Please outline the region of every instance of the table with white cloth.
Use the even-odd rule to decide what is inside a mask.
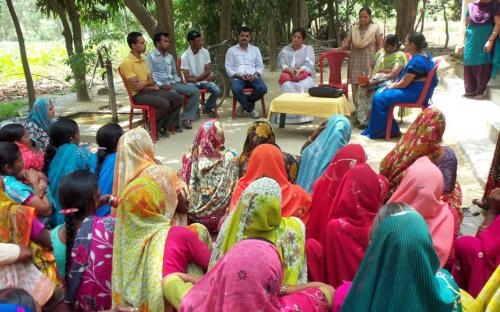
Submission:
[[[279,127],[284,128],[286,116],[287,113],[291,114],[306,115],[318,117],[329,118],[333,115],[341,114],[346,116],[350,116],[350,106],[347,99],[343,94],[341,97],[335,98],[315,97],[311,96],[307,93],[284,93],[272,100],[267,118],[270,119],[272,113],[280,113],[280,122]]]

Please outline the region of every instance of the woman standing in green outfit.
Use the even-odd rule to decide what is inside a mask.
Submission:
[[[469,4],[466,16],[466,27],[463,52],[464,56],[464,74],[465,96],[477,99],[483,99],[487,84],[492,76],[496,77],[497,68],[500,67],[500,45],[497,39],[500,28],[500,3],[494,0],[476,0]],[[497,53],[493,52],[497,49]]]

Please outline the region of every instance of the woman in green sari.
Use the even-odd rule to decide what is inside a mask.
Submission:
[[[370,67],[368,83],[360,84],[361,89],[358,95],[358,105],[356,113],[356,118],[360,128],[366,128],[369,118],[369,114],[371,109],[372,99],[374,94],[377,89],[386,85],[390,81],[397,78],[407,62],[407,57],[405,53],[398,50],[401,44],[399,39],[396,35],[390,34],[385,37],[383,49],[380,49],[374,56]]]
[[[217,238],[209,265],[210,268],[239,241],[249,238],[256,238],[268,241],[275,245],[280,255],[284,268],[283,284],[290,285],[307,283],[307,269],[305,255],[305,227],[300,219],[293,217],[281,217],[281,189],[275,180],[265,177],[256,180],[247,187],[241,196],[236,207],[229,215],[222,226]]]

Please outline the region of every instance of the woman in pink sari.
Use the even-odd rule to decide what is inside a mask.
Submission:
[[[335,155],[333,159],[323,175],[317,180],[313,186],[312,201],[310,213],[310,226],[307,227],[307,238],[312,238],[320,241],[324,241],[324,236],[331,205],[339,189],[342,180],[346,172],[355,165],[366,161],[366,154],[363,148],[360,144],[348,144],[340,149]]]
[[[383,200],[388,190],[388,179],[375,173],[368,164],[361,163],[348,170],[341,182],[337,195],[329,209],[330,213],[326,219],[327,224],[324,230],[324,240],[320,241],[311,238],[306,241],[306,253],[308,261],[308,271],[310,280],[326,282],[334,287],[338,287],[344,280],[352,280],[364,255],[369,243],[369,234],[372,223],[379,209],[383,204]]]
[[[487,211],[483,222],[479,228],[475,237],[469,236],[464,236],[458,239],[455,246],[456,256],[452,271],[453,276],[460,287],[468,292],[471,296],[476,297],[482,289],[495,270],[500,264],[500,241],[499,237],[500,229],[500,188],[495,188],[490,194],[488,198],[489,208]]]
[[[440,200],[443,192],[444,182],[443,176],[440,170],[432,162],[426,155],[417,159],[406,171],[399,186],[387,203],[402,202],[412,207],[422,215],[428,225],[432,240],[440,261],[440,268],[443,268],[451,254],[454,237],[454,218],[449,204]]]
[[[333,290],[331,286],[320,283],[311,283],[300,285],[282,286],[283,268],[278,251],[274,245],[265,239],[249,238],[239,242],[219,261],[215,267],[188,291],[180,302],[179,311],[188,311],[192,312],[203,311],[263,311],[290,312],[295,311],[312,312],[329,311],[333,297]],[[186,284],[180,276],[172,276],[172,280],[181,285]],[[167,294],[167,299],[172,300]]]

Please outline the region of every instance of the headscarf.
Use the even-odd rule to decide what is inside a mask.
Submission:
[[[213,118],[201,125],[195,137],[190,153],[183,155],[183,162],[181,174],[189,189],[188,196],[189,206],[188,213],[192,221],[199,222],[207,226],[211,232],[215,232],[219,224],[219,220],[225,213],[229,205],[234,188],[238,180],[238,165],[236,152],[232,150],[224,151],[224,135],[221,123]]]
[[[495,10],[497,5],[496,1],[485,2],[481,2],[477,0],[468,5],[469,20],[472,24],[477,25],[483,25],[493,23],[493,17],[496,13]]]
[[[361,163],[348,170],[343,179],[336,196],[329,211],[327,227],[322,229],[323,233],[319,236],[325,252],[326,278],[328,284],[337,287],[345,280],[352,280],[368,246],[370,229],[379,209],[383,204],[383,200],[388,189],[385,177],[377,175],[367,163]]]
[[[443,148],[441,144],[443,135],[446,127],[446,122],[444,114],[436,108],[426,108],[420,113],[415,121],[411,125],[408,130],[401,138],[394,148],[385,156],[380,165],[380,173],[388,178],[392,192],[397,188],[401,181],[403,174],[419,157],[426,156],[433,161],[437,159],[442,152]]]
[[[311,192],[315,181],[324,173],[327,167],[339,149],[348,143],[351,137],[351,126],[348,119],[342,115],[335,115],[330,118],[326,124],[326,127],[314,141],[302,151],[302,154],[297,182],[302,188],[308,192]]]
[[[231,251],[217,262],[216,266],[211,270],[198,282],[189,291],[182,300],[179,311],[183,312],[190,311],[194,312],[211,311],[255,311],[278,312],[290,311],[315,312],[328,312],[328,304],[322,291],[317,288],[310,288],[284,296],[280,295],[281,283],[283,276],[283,269],[278,252],[274,246],[268,242],[256,239],[247,239],[236,244]]]
[[[161,282],[162,280],[163,259],[165,244],[172,220],[167,216],[169,210],[175,209],[177,202],[174,177],[170,177],[170,187],[166,189],[162,187],[150,177],[141,176],[129,183],[123,192],[117,210],[113,251],[112,278],[113,306],[120,305],[130,305],[144,311],[164,311],[164,306]],[[174,208],[165,206],[164,197],[168,197],[170,202],[174,204]]]
[[[324,173],[314,184],[313,188],[311,209],[309,226],[307,228],[307,237],[319,240],[320,233],[325,229],[328,222],[329,209],[339,189],[342,180],[346,172],[355,165],[366,162],[366,154],[363,148],[360,144],[348,144],[339,150]]]
[[[271,144],[276,145],[276,140],[274,131],[271,124],[266,120],[257,120],[252,123],[248,129],[242,153],[239,158],[240,173],[240,177],[242,177],[246,174],[248,162],[253,151],[258,145],[265,144]],[[299,163],[295,156],[286,152],[282,152],[285,164],[285,168],[288,179],[291,183],[295,183],[296,178],[297,179]]]
[[[280,186],[274,179],[263,177],[250,184],[243,193],[235,208],[229,215],[222,226],[217,238],[210,262],[211,267],[238,242],[247,238],[255,237],[267,240],[273,243],[277,248],[282,260],[285,272],[284,283],[291,285],[298,283],[305,283],[307,279],[307,271],[305,259],[305,229],[303,224],[299,219],[282,217],[281,208],[281,191]]]
[[[45,98],[40,98],[42,99],[37,99],[34,103],[32,108],[27,118],[27,122],[37,123],[46,133],[49,133],[50,126],[51,124],[51,120],[48,115],[50,108],[50,100]]]
[[[120,196],[126,186],[146,168],[155,164],[154,151],[154,146],[150,136],[144,128],[135,128],[128,131],[122,135],[118,143],[113,182],[113,195]]]
[[[460,300],[459,289],[449,275],[439,272],[439,260],[434,250],[427,226],[421,216],[413,211],[404,211],[385,218],[375,232],[343,305],[340,311],[427,311],[432,312],[459,311]]]
[[[211,119],[202,124],[199,128],[194,138],[190,153],[185,155],[183,159],[182,173],[182,177],[185,182],[189,184],[193,170],[193,162],[196,165],[194,170],[200,171],[204,171],[208,170],[221,162],[224,158],[222,152],[225,140],[222,124],[218,121],[214,119]]]
[[[454,234],[454,218],[447,203],[440,201],[443,189],[443,176],[437,167],[431,162],[429,158],[424,156],[416,160],[408,169],[405,174],[401,183],[387,203],[402,202],[416,209],[423,217],[428,225],[432,240],[440,260],[441,268],[445,265],[448,259],[452,246]]]
[[[58,225],[64,223],[64,216],[59,213],[61,207],[58,198],[58,188],[61,180],[68,175],[76,171],[89,169],[90,165],[90,160],[92,156],[91,152],[86,147],[71,143],[68,143],[58,147],[55,156],[50,163],[49,169],[47,174],[48,180],[48,189],[54,212],[51,216],[51,221],[53,225]]]
[[[286,217],[293,216],[299,217],[307,224],[309,216],[309,211],[311,203],[311,196],[298,186],[293,184],[288,181],[285,171],[283,158],[281,152],[276,146],[269,144],[262,144],[257,146],[251,155],[246,175],[240,179],[234,191],[230,206],[231,211],[235,207],[239,200],[242,193],[251,183],[257,179],[265,176],[273,179],[280,185],[282,193],[282,209],[281,214]]]
[[[372,73],[372,77],[385,69],[391,69],[397,64],[398,64],[404,67],[407,63],[407,57],[404,52],[398,51],[391,53],[385,53],[385,49],[381,48],[375,55],[374,58],[375,64]]]
[[[36,217],[36,212],[34,208],[17,204],[12,201],[4,191],[0,190],[0,243],[4,243],[20,245],[31,248],[33,255],[32,262],[50,281],[44,279],[39,282],[45,285],[53,290],[54,287],[60,285],[55,260],[53,253],[47,250],[30,240],[32,228],[32,224]],[[39,293],[41,297],[46,296],[45,298],[36,298],[40,301],[48,300],[52,294],[48,291]]]

